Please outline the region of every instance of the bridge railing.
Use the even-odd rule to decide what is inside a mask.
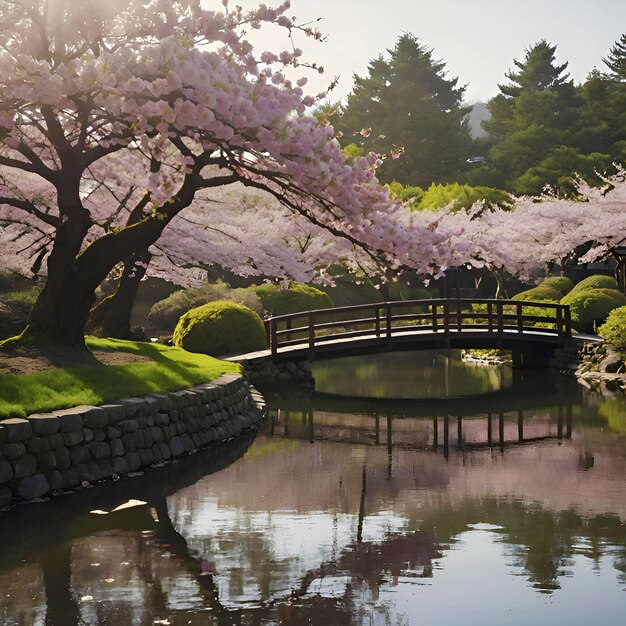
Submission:
[[[448,334],[466,330],[481,331],[491,335],[502,335],[506,332],[519,332],[538,331],[564,338],[571,336],[571,323],[569,306],[554,303],[479,299],[430,299],[420,300],[386,302],[308,311],[273,317],[264,321],[269,345],[273,356],[282,348],[306,345],[311,351],[318,345],[331,341],[370,337],[392,339],[405,333],[426,332]]]

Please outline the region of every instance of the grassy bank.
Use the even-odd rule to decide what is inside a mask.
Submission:
[[[181,349],[156,344],[105,339],[87,338],[87,345],[95,356],[79,363],[69,361],[58,354],[45,354],[46,364],[37,371],[16,372],[0,373],[0,419],[11,417],[22,417],[33,413],[87,404],[98,404],[124,397],[145,395],[149,393],[181,389],[212,380],[223,373],[240,371],[240,366],[204,355],[187,352]],[[9,357],[11,363],[37,362],[31,354],[23,355],[17,352]]]

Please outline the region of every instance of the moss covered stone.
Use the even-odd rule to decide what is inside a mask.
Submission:
[[[191,352],[198,352],[214,356],[239,352],[248,352],[267,348],[267,341],[263,323],[259,316],[251,310],[241,305],[226,301],[218,301],[209,303],[191,310],[181,317],[174,332],[173,340],[175,345]]]

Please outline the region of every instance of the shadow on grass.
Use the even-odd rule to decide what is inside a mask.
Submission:
[[[0,355],[39,359],[39,370],[22,373],[11,373],[0,376],[0,420],[9,417],[23,417],[27,414],[86,404],[98,404],[128,396],[141,396],[150,393],[178,390],[215,379],[223,373],[241,371],[239,366],[221,361],[205,355],[190,353],[180,349],[146,343],[92,338],[87,338],[88,349],[62,349],[57,346],[36,346],[20,345],[19,341],[5,342],[0,348]],[[99,361],[98,355],[105,352],[116,355],[116,363]],[[125,362],[125,354],[133,357],[133,362]]]

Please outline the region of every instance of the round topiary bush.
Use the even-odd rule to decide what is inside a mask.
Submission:
[[[562,294],[560,291],[553,288],[540,285],[540,286],[521,292],[512,297],[511,300],[522,301],[527,301],[531,302],[536,301],[548,301],[557,302],[562,298]]]
[[[267,341],[263,323],[259,316],[250,309],[236,303],[225,301],[218,301],[209,303],[186,312],[180,319],[173,334],[173,341],[175,345],[191,352],[196,352],[216,356],[239,352],[248,352],[267,348]]]
[[[570,306],[571,316],[573,326],[580,332],[594,332],[596,325],[603,322],[612,310],[620,306],[621,302],[615,295],[604,293],[605,290],[597,289],[592,289],[579,292],[572,291],[561,300],[561,304],[565,304]]]
[[[574,288],[574,282],[570,279],[566,277],[558,276],[549,277],[542,281],[537,287],[544,288],[549,288],[560,292],[561,297],[565,295]]]
[[[581,281],[574,286],[571,292],[575,292],[586,291],[590,289],[597,289],[601,288],[610,289],[617,289],[618,285],[616,280],[614,277],[605,275],[593,275]]]
[[[275,285],[264,284],[256,288],[256,293],[260,299],[264,310],[271,315],[275,316],[311,310],[331,308],[333,305],[332,301],[327,294],[311,286],[297,283],[292,283],[288,289],[283,289]]]
[[[626,306],[622,306],[612,310],[609,314],[605,323],[600,326],[598,330],[598,334],[611,344],[616,347],[622,350],[626,350]]]

